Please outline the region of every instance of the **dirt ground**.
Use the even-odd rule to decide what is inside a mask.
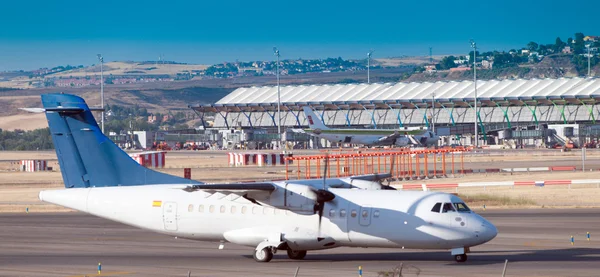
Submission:
[[[25,211],[28,207],[30,212],[69,211],[66,209],[38,201],[39,191],[49,189],[60,189],[64,188],[55,153],[51,151],[24,151],[22,152],[0,152],[0,212],[14,212]],[[285,166],[267,167],[248,166],[244,167],[229,167],[226,151],[182,151],[167,153],[167,166],[159,171],[183,177],[183,168],[192,168],[192,179],[215,183],[226,182],[253,181],[285,179]],[[533,202],[532,207],[554,208],[559,207],[591,207],[600,206],[600,189],[597,184],[589,185],[556,185],[541,187],[526,186],[522,187],[485,187],[452,189],[447,191],[461,195],[488,194],[513,198],[524,198]],[[444,178],[395,182],[391,184],[448,183],[490,181],[525,181],[548,180],[598,179],[598,171],[576,172],[565,172],[481,173],[477,174],[455,175]],[[536,163],[553,159],[568,159],[576,156],[569,152],[558,155],[559,151],[535,151],[528,153],[488,153],[484,155],[465,156],[466,168],[469,164],[488,163],[492,160],[499,161],[521,161],[525,167],[535,167]],[[42,172],[19,172],[19,159],[45,159],[53,170]],[[600,153],[593,151],[587,157],[600,163]],[[321,153],[318,151],[296,151],[295,155]],[[296,178],[295,166],[291,166],[289,174],[291,179]],[[500,208],[504,205],[487,205],[487,208]],[[481,208],[478,202],[474,209]]]

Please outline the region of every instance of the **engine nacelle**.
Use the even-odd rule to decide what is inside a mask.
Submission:
[[[394,145],[401,147],[406,146],[409,144],[409,140],[406,136],[403,136],[396,138]]]
[[[379,182],[356,179],[354,179],[351,181],[351,185],[358,188],[362,189],[371,190],[379,190],[383,188]]]
[[[284,187],[273,192],[268,201],[265,201],[265,204],[281,209],[304,212],[314,212],[317,196],[314,190],[311,186],[300,184],[286,183]]]

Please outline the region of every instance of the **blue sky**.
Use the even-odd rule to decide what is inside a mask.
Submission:
[[[324,58],[328,57],[363,58],[369,49],[375,49],[374,57],[386,57],[406,55],[427,55],[429,46],[433,47],[434,54],[460,54],[469,52],[469,38],[475,38],[481,50],[506,50],[523,46],[532,40],[541,43],[553,43],[557,35],[565,40],[576,32],[592,35],[600,35],[600,23],[595,19],[600,11],[600,1],[589,0],[572,2],[558,1],[497,0],[361,1],[317,1],[313,0],[293,1],[180,1],[128,0],[116,1],[32,0],[3,2],[0,20],[0,70],[29,69],[62,65],[87,65],[96,63],[96,53],[103,53],[106,61],[121,60],[157,60],[161,53],[166,59],[182,62],[211,64],[227,61],[272,59],[272,46],[280,47],[282,58]]]

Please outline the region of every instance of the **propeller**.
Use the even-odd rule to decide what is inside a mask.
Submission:
[[[326,189],[326,183],[327,173],[329,165],[329,157],[327,154],[325,157],[325,164],[323,178],[323,188],[318,190],[314,191],[316,195],[316,203],[314,207],[315,213],[318,213],[319,219],[318,229],[320,238],[321,226],[322,219],[325,203],[331,201],[335,198],[335,194],[334,194]]]
[[[396,189],[390,186],[391,180],[391,179],[393,176],[395,163],[396,159],[396,155],[391,155],[392,159],[390,165],[390,171],[389,173],[391,177],[389,178],[388,179],[388,183],[387,185],[383,185],[383,183],[381,183],[381,186],[383,190],[396,190]]]

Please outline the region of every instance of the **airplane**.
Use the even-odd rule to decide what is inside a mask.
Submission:
[[[369,247],[427,249],[449,249],[457,262],[465,262],[471,247],[488,242],[498,234],[494,225],[474,212],[457,196],[448,193],[419,191],[398,191],[382,185],[379,181],[390,174],[376,174],[337,178],[218,184],[208,184],[155,171],[138,164],[101,132],[87,104],[79,96],[64,94],[43,94],[42,99],[43,109],[46,114],[60,167],[65,189],[40,191],[40,200],[118,222],[167,235],[193,240],[218,242],[221,250],[226,242],[253,247],[253,259],[258,262],[269,262],[277,251],[285,251],[290,259],[299,260],[304,258],[308,252],[339,247]]]
[[[293,129],[294,132],[305,133],[334,142],[344,143],[361,144],[369,146],[387,146],[392,145],[402,147],[407,146],[411,143],[427,147],[431,146],[436,144],[439,138],[435,133],[429,130],[424,131],[420,129],[392,130],[388,129],[348,129],[328,128],[309,106],[304,106],[303,109],[309,125],[309,129],[305,130],[299,129]]]

